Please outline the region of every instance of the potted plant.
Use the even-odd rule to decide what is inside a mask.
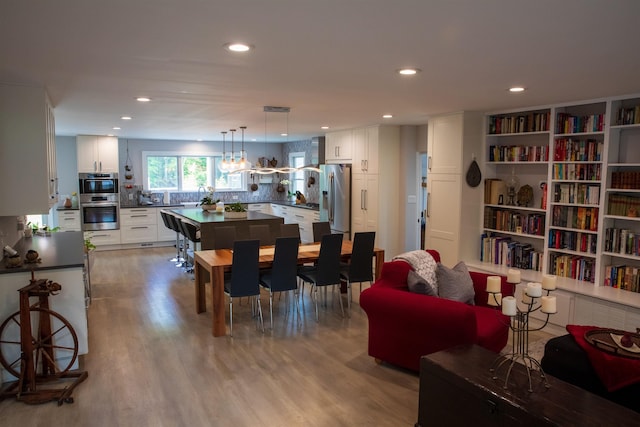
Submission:
[[[221,199],[214,199],[213,197],[215,190],[215,188],[211,186],[207,187],[208,193],[202,198],[197,206],[201,206],[203,210],[208,211],[216,211],[216,205]]]
[[[224,214],[225,218],[247,218],[247,213],[246,209],[241,203],[237,202],[225,206]]]

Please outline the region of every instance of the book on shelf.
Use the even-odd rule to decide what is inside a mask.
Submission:
[[[609,215],[624,216],[632,216],[640,214],[640,197],[617,194],[609,194],[607,205],[607,211]]]
[[[605,114],[597,114],[577,116],[567,113],[557,113],[556,122],[556,133],[559,134],[586,133],[603,131],[605,118]]]
[[[640,106],[635,106],[633,107],[623,107],[618,109],[616,117],[616,125],[623,125],[640,124]]]
[[[640,283],[639,270],[638,266],[624,265],[605,265],[604,282],[603,280],[604,286],[607,286],[638,293],[640,290]]]
[[[590,162],[602,161],[602,153],[604,146],[603,141],[599,141],[592,139],[558,138],[556,138],[554,142],[554,161]]]
[[[497,179],[492,178],[488,179],[485,179],[485,188],[484,199],[486,204],[502,204],[506,193],[506,187],[504,181]]]
[[[505,115],[497,115],[489,117],[489,134],[500,134],[519,133],[536,132],[549,131],[550,117],[550,112],[530,112],[528,113]]]
[[[640,171],[614,171],[612,173],[611,188],[620,189],[640,189]]]

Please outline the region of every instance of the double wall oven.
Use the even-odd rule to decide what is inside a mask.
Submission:
[[[80,200],[80,206],[82,226],[83,231],[102,230],[115,230],[119,229],[119,198],[118,173],[80,173],[79,178]]]

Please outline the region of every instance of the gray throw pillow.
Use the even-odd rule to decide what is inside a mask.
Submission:
[[[407,280],[409,291],[422,294],[433,296],[437,296],[435,289],[424,278],[414,271],[410,270],[408,275]]]
[[[475,292],[472,280],[466,266],[462,261],[451,269],[439,263],[436,272],[438,283],[438,292],[440,297],[469,304],[474,305]]]

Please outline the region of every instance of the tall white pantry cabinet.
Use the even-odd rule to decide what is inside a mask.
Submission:
[[[534,197],[528,205],[496,204],[496,198],[486,197],[480,210],[483,221],[480,234],[487,236],[480,245],[481,261],[469,257],[469,263],[482,269],[504,274],[508,268],[521,268],[524,281],[539,281],[544,273],[558,275],[559,293],[559,321],[552,316],[551,321],[562,326],[569,322],[635,330],[640,319],[640,298],[638,280],[640,259],[640,95],[592,100],[511,111],[493,112],[486,115],[483,178],[506,181],[514,174],[519,180],[519,187],[529,185]]]
[[[461,260],[477,258],[477,244],[480,221],[477,213],[482,197],[482,185],[475,187],[468,186],[465,180],[467,170],[473,160],[480,155],[482,143],[481,134],[483,116],[479,113],[471,112],[456,113],[431,117],[428,124],[427,160],[427,212],[425,236],[425,243],[427,248],[438,250],[443,264],[451,267]]]
[[[118,141],[117,137],[113,137],[90,135],[78,135],[76,139],[78,172],[99,173],[109,173],[118,172],[119,168],[118,147]]]

